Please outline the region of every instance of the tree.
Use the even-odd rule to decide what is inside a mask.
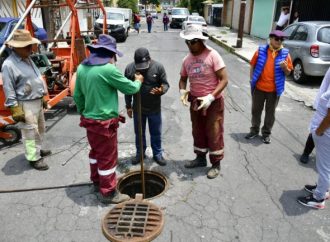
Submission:
[[[119,8],[120,7],[123,8],[127,8],[132,9],[133,12],[137,12],[137,10],[138,0],[118,0],[117,4]]]

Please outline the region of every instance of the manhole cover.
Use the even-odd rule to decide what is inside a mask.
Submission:
[[[145,170],[144,172],[145,182],[145,194],[144,198],[148,199],[149,198],[153,198],[159,196],[165,192],[168,186],[168,183],[166,177],[158,172]],[[118,182],[117,187],[120,192],[128,195],[132,198],[134,198],[136,194],[140,194],[144,192],[142,192],[142,186],[141,175],[140,171],[133,171],[120,178]]]
[[[164,223],[164,219],[162,211],[155,205],[149,202],[142,199],[142,194],[137,194],[135,199],[117,205],[107,213],[103,220],[102,225],[103,233],[107,239],[113,242],[121,242],[125,241],[132,242],[138,242],[151,241],[158,236],[161,232],[163,228]]]

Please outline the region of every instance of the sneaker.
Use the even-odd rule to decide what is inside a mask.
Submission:
[[[128,195],[124,194],[121,193],[115,190],[116,191],[114,191],[108,195],[105,196],[100,193],[98,193],[98,198],[100,201],[101,202],[105,204],[109,204],[111,203],[116,204],[124,202],[130,200],[130,197]]]
[[[52,154],[51,150],[40,150],[40,155],[41,157],[45,157],[51,155]]]
[[[30,161],[30,165],[34,168],[38,170],[48,170],[49,168],[49,166],[45,163],[43,158],[38,159],[40,160],[34,161]]]
[[[153,159],[155,162],[161,166],[165,166],[167,163],[165,159],[164,160],[163,156],[154,156]]]
[[[197,157],[193,160],[187,162],[184,166],[186,168],[204,167],[207,165],[206,155],[197,155]]]
[[[307,154],[303,153],[300,158],[300,162],[306,164],[309,162],[309,154]]]
[[[251,139],[255,138],[258,134],[259,133],[251,132],[249,133],[245,136],[245,139]]]
[[[133,164],[131,165],[136,165],[140,163],[140,156],[138,155],[136,155],[135,158],[133,158],[131,162]],[[146,158],[146,155],[144,155],[144,158]]]
[[[305,185],[304,189],[308,192],[312,194],[313,194],[317,186],[318,185]],[[330,194],[328,190],[325,195],[325,199],[328,200],[330,198]]]
[[[219,174],[220,172],[220,165],[218,166],[212,166],[207,173],[207,178],[212,179],[216,178]]]
[[[308,195],[310,196],[303,197],[299,197],[297,201],[301,204],[305,206],[314,208],[319,209],[323,209],[325,208],[325,204],[324,199],[320,200],[315,199],[313,195]]]
[[[268,144],[272,143],[271,142],[270,136],[264,136],[262,137],[263,143]]]

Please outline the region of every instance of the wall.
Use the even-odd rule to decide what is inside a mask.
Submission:
[[[262,38],[263,38],[267,39],[269,34],[272,29],[274,10],[275,4],[275,0],[255,0],[254,2],[253,15],[251,26],[251,35]]]
[[[18,17],[22,15],[24,13],[26,6],[25,0],[15,0],[17,1],[9,0],[0,0],[0,17]],[[39,27],[43,27],[41,12],[40,8],[36,9],[32,9],[31,12],[31,17],[33,22]],[[15,7],[15,2],[16,4],[16,10]],[[16,14],[17,12],[18,16]]]
[[[234,0],[234,6],[232,22],[232,28],[237,30],[239,25],[240,8],[241,4],[241,0]],[[251,13],[250,9],[253,1],[251,0],[247,0],[246,3],[245,10],[244,27],[244,31],[245,33],[249,33],[250,31],[250,17],[251,19],[250,13]]]

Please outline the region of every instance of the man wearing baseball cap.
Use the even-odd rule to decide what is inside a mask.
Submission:
[[[289,50],[283,47],[282,42],[286,36],[281,30],[274,30],[269,35],[269,44],[260,47],[255,53],[250,63],[251,64],[250,75],[250,80],[252,99],[252,118],[250,132],[244,137],[249,140],[259,135],[262,112],[265,106],[265,113],[264,124],[261,130],[262,134],[262,139],[265,144],[269,144],[271,141],[270,137],[272,128],[275,121],[275,111],[279,101],[280,97],[284,91],[286,76],[290,74],[293,68],[291,58],[289,54]]]
[[[220,171],[220,163],[224,156],[224,141],[223,136],[224,130],[223,126],[224,120],[224,102],[223,91],[228,84],[227,71],[223,60],[217,51],[211,48],[204,43],[209,38],[203,34],[201,26],[195,25],[190,25],[184,30],[180,32],[180,37],[184,39],[190,53],[184,58],[180,73],[181,77],[179,83],[182,103],[187,106],[189,100],[190,104],[190,112],[192,124],[192,129],[194,144],[194,153],[197,155],[195,159],[187,162],[184,167],[188,168],[203,167],[207,165],[206,155],[209,151],[209,156],[212,166],[207,173],[207,177],[210,179],[217,177]],[[189,78],[190,90],[187,90],[187,84]]]
[[[33,45],[40,44],[39,40],[32,37],[29,31],[19,29],[14,32],[12,39],[6,43],[13,50],[8,58],[4,62],[2,68],[2,76],[4,84],[4,90],[6,98],[5,102],[5,106],[10,108],[13,118],[18,124],[22,133],[22,138],[25,150],[25,157],[26,159],[32,167],[38,170],[46,170],[50,167],[44,162],[44,157],[51,154],[51,150],[41,150],[45,129],[45,123],[43,109],[43,98],[47,93],[47,88],[43,80],[40,72],[30,57],[32,51]]]
[[[133,81],[136,72],[141,73],[144,77],[144,82],[142,85],[140,93],[141,95],[142,126],[143,146],[143,153],[146,149],[146,139],[145,135],[146,123],[148,122],[150,137],[150,141],[153,154],[153,160],[157,163],[162,166],[166,165],[166,160],[164,159],[161,141],[162,126],[161,105],[161,96],[167,92],[169,88],[169,84],[167,80],[165,69],[163,65],[155,60],[151,59],[148,49],[144,48],[138,48],[135,52],[134,57],[134,61],[127,66],[125,70],[125,76]],[[132,164],[138,164],[140,161],[140,147],[138,135],[138,126],[137,108],[136,96],[134,95],[132,106],[132,95],[125,95],[125,98],[127,113],[130,118],[134,118],[135,141],[136,147],[136,154],[135,159],[132,160]]]
[[[116,190],[116,168],[118,156],[117,143],[117,129],[119,125],[120,118],[118,112],[118,90],[125,94],[133,94],[139,91],[143,81],[143,76],[139,74],[134,75],[134,82],[128,79],[119,71],[115,65],[117,55],[122,56],[123,54],[117,49],[116,40],[111,36],[104,34],[100,34],[97,43],[92,45],[87,46],[90,52],[90,56],[84,60],[78,68],[74,96],[78,111],[81,115],[81,119],[80,126],[86,128],[88,141],[90,145],[91,149],[89,153],[90,169],[90,177],[94,185],[94,191],[98,192],[98,197],[101,202],[106,204],[111,203],[119,203],[131,199],[128,195],[122,194]]]

